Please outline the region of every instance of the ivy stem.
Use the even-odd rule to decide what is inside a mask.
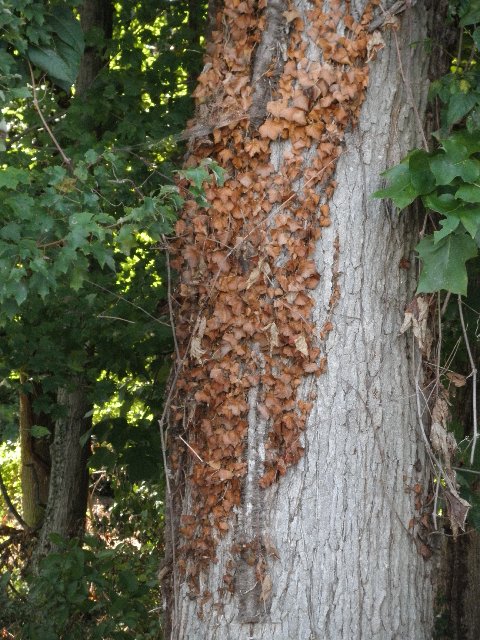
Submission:
[[[473,424],[473,437],[471,454],[470,459],[470,464],[473,465],[478,434],[477,411],[477,371],[469,342],[463,315],[463,308],[461,296],[459,294],[458,299],[459,313],[462,330],[467,351],[471,367],[471,372],[473,388],[472,394]]]

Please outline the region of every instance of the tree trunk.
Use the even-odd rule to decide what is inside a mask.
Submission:
[[[84,441],[87,432],[91,426],[91,419],[92,407],[89,397],[89,387],[84,379],[73,379],[65,382],[65,387],[57,392],[58,405],[64,409],[65,415],[56,421],[54,438],[51,450],[52,462],[50,486],[45,517],[35,553],[36,562],[47,553],[51,547],[50,534],[55,533],[67,538],[83,536],[88,495],[88,476],[87,463],[89,447],[89,440]],[[95,29],[107,40],[112,34],[113,6],[110,1],[100,0],[84,0],[80,8],[82,30],[87,34]],[[75,87],[77,99],[82,99],[91,87],[105,62],[103,54],[104,41],[101,46],[93,48],[87,47],[80,65],[79,73]]]
[[[64,411],[64,415],[56,421],[54,438],[51,448],[52,467],[48,500],[43,524],[35,552],[37,560],[47,554],[52,546],[50,534],[54,533],[66,538],[83,536],[88,490],[87,460],[88,454],[87,442],[81,442],[91,425],[91,417],[85,417],[90,408],[87,391],[79,380],[75,389],[62,389],[58,391],[58,404]]]
[[[109,0],[84,0],[81,5],[80,10],[81,24],[83,32],[93,40],[95,37],[95,32],[102,35],[104,39],[111,39],[112,35],[113,13],[113,3]],[[104,58],[104,49],[105,43],[103,39],[100,45],[94,46],[87,46],[82,59],[76,84],[76,92],[78,96],[83,96],[91,86],[99,73],[106,62]]]
[[[443,542],[444,546],[444,558],[436,605],[437,611],[436,640],[478,640],[480,625],[480,610],[478,606],[480,594],[480,534],[475,530],[471,530],[456,538],[445,538]]]
[[[37,528],[42,522],[48,496],[50,472],[50,463],[49,442],[47,436],[37,439],[32,436],[31,428],[34,424],[44,426],[42,422],[36,420],[33,416],[31,395],[21,392],[19,399],[20,406],[19,415],[19,424],[21,455],[22,517],[26,524],[33,529]]]
[[[315,9],[303,0],[262,2],[225,0],[212,33],[205,67],[196,92],[199,103],[196,125],[191,127],[190,164],[208,155],[227,167],[227,183],[207,190],[211,207],[204,213],[189,203],[176,229],[186,244],[180,246],[177,333],[185,360],[172,409],[170,460],[171,597],[167,636],[179,640],[314,640],[425,640],[432,637],[433,593],[428,549],[416,528],[429,490],[425,454],[417,429],[414,383],[415,355],[407,339],[399,334],[404,308],[415,288],[413,268],[408,269],[417,230],[415,221],[369,198],[380,185],[379,175],[419,143],[419,125],[426,107],[428,56],[422,43],[430,34],[435,3],[424,2],[394,19],[359,0],[347,4],[332,0]]]

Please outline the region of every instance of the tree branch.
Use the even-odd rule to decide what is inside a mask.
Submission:
[[[30,530],[30,528],[23,519],[18,512],[12,502],[10,498],[6,487],[0,469],[0,491],[3,497],[9,511],[18,523],[26,530]]]

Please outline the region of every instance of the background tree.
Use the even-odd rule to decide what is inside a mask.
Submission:
[[[187,66],[194,71],[199,62],[198,33],[191,30],[192,10],[187,2],[127,2],[114,5],[97,1],[48,3],[27,0],[0,3],[3,37],[0,61],[2,72],[2,113],[8,128],[0,155],[0,198],[2,205],[0,240],[2,399],[12,403],[10,392],[21,393],[24,455],[30,445],[34,461],[47,464],[46,485],[50,492],[37,550],[37,577],[26,582],[16,569],[20,541],[32,543],[31,531],[14,530],[10,519],[1,532],[2,569],[13,570],[2,575],[0,619],[14,633],[30,638],[119,637],[157,637],[159,624],[155,572],[162,546],[161,451],[157,420],[171,357],[171,336],[166,281],[165,234],[169,234],[183,195],[173,184],[174,135],[180,132],[192,106],[186,94]],[[86,452],[92,433],[95,447],[89,465],[103,473],[104,483],[116,501],[105,521],[90,513],[89,534],[83,545],[74,539],[69,545],[64,538],[83,535],[86,503]],[[36,467],[24,456],[25,468],[32,471],[23,488],[35,513],[26,522],[32,529],[41,524],[47,499]],[[2,438],[13,440],[18,412],[2,412]],[[198,25],[202,22],[203,6],[197,3],[194,13]],[[57,551],[38,561],[53,545]],[[54,457],[49,470],[49,446]],[[116,552],[107,547],[115,540]]]

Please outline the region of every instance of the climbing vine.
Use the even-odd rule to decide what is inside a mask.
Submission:
[[[470,509],[470,522],[478,528],[480,521],[479,501],[474,488],[479,460],[476,451],[478,433],[476,391],[477,330],[479,314],[478,285],[478,259],[480,243],[480,90],[480,2],[476,0],[456,0],[449,3],[450,19],[459,27],[458,50],[452,55],[448,73],[431,83],[429,95],[436,128],[429,145],[424,133],[425,148],[412,150],[401,163],[385,172],[387,186],[373,194],[376,198],[389,198],[402,211],[416,201],[425,215],[420,241],[416,247],[421,263],[416,297],[406,309],[404,329],[412,325],[421,352],[427,363],[436,358],[435,367],[427,365],[426,380],[433,390],[420,392],[430,397],[431,430],[428,444],[437,479],[433,520],[436,527],[439,489],[444,486],[443,499],[453,532],[464,529],[467,515]],[[437,324],[438,353],[433,354],[433,332],[427,327]],[[464,388],[468,378],[472,379],[472,392],[466,393]],[[461,406],[466,398],[470,400],[468,410]]]
[[[174,265],[182,275],[177,294],[176,331],[179,345],[186,345],[177,355],[181,368],[172,405],[171,456],[173,471],[179,475],[188,467],[191,496],[181,515],[180,569],[186,573],[191,589],[198,590],[198,572],[215,559],[217,542],[232,526],[232,511],[258,490],[269,487],[303,456],[302,435],[313,399],[298,400],[298,391],[306,377],[324,373],[327,365],[322,346],[332,328],[331,313],[339,295],[336,268],[334,264],[328,320],[318,329],[311,320],[312,292],[320,280],[313,258],[314,247],[330,224],[329,203],[336,186],[334,175],[346,129],[356,124],[368,82],[368,63],[383,45],[381,33],[369,28],[377,2],[371,2],[355,20],[347,4],[332,0],[326,13],[320,8],[306,9],[304,3],[285,2],[269,8],[265,0],[226,0],[215,20],[203,70],[196,89],[197,117],[191,124],[189,164],[195,166],[206,157],[214,158],[229,174],[224,186],[207,186],[208,209],[188,201],[176,226],[178,240]],[[270,590],[250,530],[240,547],[253,556],[264,602]],[[255,487],[245,487],[246,474],[254,477]],[[335,257],[341,249],[337,238],[333,240]],[[224,577],[227,589],[233,589],[232,577]],[[308,47],[314,47],[319,56],[312,59]]]

